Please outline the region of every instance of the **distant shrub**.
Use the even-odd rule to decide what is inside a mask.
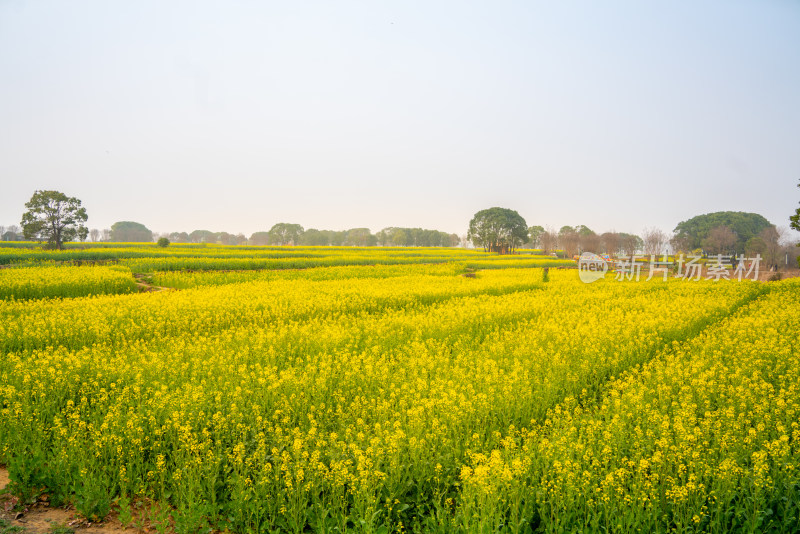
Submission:
[[[165,237],[162,237],[158,239],[157,244],[159,247],[167,247],[170,243],[169,239]]]

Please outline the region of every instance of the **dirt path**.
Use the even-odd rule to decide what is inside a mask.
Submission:
[[[8,474],[8,470],[3,467],[0,467],[0,491],[1,491],[6,488],[10,481]]]
[[[136,280],[136,284],[138,287],[140,292],[147,292],[170,291],[176,291],[176,289],[167,287],[152,285],[152,277],[153,276],[141,273],[135,273],[134,276]]]

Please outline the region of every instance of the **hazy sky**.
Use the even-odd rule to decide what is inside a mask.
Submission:
[[[136,220],[156,231],[207,230],[250,233],[283,221],[319,228],[418,226],[462,234],[475,211],[494,206],[516,209],[532,225],[586,225],[593,229],[639,232],[647,225],[670,231],[680,221],[708,211],[754,211],[783,226],[800,202],[800,4],[796,0],[644,1],[359,1],[21,1],[0,0],[0,225],[19,224],[24,205],[35,189],[55,189],[83,200],[91,228],[106,228],[118,220]]]

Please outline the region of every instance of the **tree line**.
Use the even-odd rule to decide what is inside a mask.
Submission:
[[[122,221],[114,224],[110,229],[101,231],[94,229],[88,233],[92,241],[129,242],[152,242],[160,238],[166,238],[171,243],[215,244],[228,245],[281,246],[287,245],[308,246],[386,246],[453,247],[462,244],[461,238],[456,234],[419,228],[388,227],[374,234],[367,228],[355,228],[339,231],[313,229],[304,229],[300,224],[286,223],[277,223],[268,230],[255,232],[248,237],[241,233],[215,232],[207,230],[195,230],[191,232],[179,232],[157,233],[150,230],[140,223],[129,221]]]
[[[487,251],[512,254],[519,246],[537,249],[543,253],[558,253],[569,258],[584,252],[631,256],[635,254],[656,255],[685,252],[729,255],[760,254],[769,266],[776,267],[791,256],[793,265],[797,260],[797,245],[791,242],[787,229],[777,227],[759,214],[740,212],[718,212],[700,215],[678,223],[671,236],[656,228],[645,228],[641,236],[622,232],[596,233],[585,225],[563,226],[557,231],[551,227],[531,226],[514,210],[496,207],[478,211],[470,221],[467,234],[460,237],[456,234],[418,228],[387,227],[374,234],[367,228],[354,228],[342,231],[307,229],[296,223],[277,223],[267,231],[256,232],[248,238],[241,234],[203,230],[156,234],[141,223],[122,220],[103,230],[86,228],[87,215],[80,200],[57,191],[37,191],[25,205],[27,210],[22,217],[21,226],[0,227],[0,238],[4,240],[24,239],[46,241],[48,247],[61,249],[65,242],[79,240],[123,242],[158,242],[162,247],[171,243],[211,243],[229,245],[387,246],[444,247],[466,246],[468,242]],[[789,218],[792,229],[800,230],[800,208]]]
[[[241,244],[264,246],[272,245],[277,246],[289,245],[308,246],[407,246],[430,247],[448,247],[457,246],[462,243],[458,235],[429,229],[391,227],[385,228],[374,234],[367,228],[354,228],[338,231],[334,230],[304,229],[302,225],[293,223],[277,223],[268,230],[255,232],[248,239],[242,234],[233,236],[224,232],[216,233],[205,231],[196,231],[189,234],[183,233],[171,233],[167,236],[172,242],[187,243],[201,243],[205,242],[236,245]]]
[[[586,252],[616,256],[631,256],[635,254],[656,255],[671,253],[697,254],[734,256],[744,254],[750,257],[760,254],[769,265],[777,265],[788,256],[790,260],[797,257],[797,248],[791,241],[787,231],[768,223],[740,228],[740,234],[727,225],[705,227],[701,230],[681,222],[671,236],[657,228],[647,228],[639,235],[620,232],[597,233],[585,226],[564,226],[557,231],[551,228],[545,229],[539,225],[528,228],[529,238],[523,247],[539,249],[546,253],[557,251],[567,257]],[[753,214],[760,219],[764,219],[759,215]]]
[[[527,226],[525,220],[516,211],[495,207],[477,212],[470,222],[468,237],[477,248],[500,253],[513,253],[516,248],[536,249],[544,253],[570,258],[585,252],[617,256],[678,254],[738,255],[747,254],[750,258],[759,253],[768,267],[797,263],[798,251],[796,244],[791,242],[787,229],[776,227],[760,214],[740,212],[716,212],[697,216],[679,223],[670,235],[657,228],[645,228],[640,235],[614,231],[598,233],[584,225],[564,226],[557,230],[551,227]],[[794,228],[800,230],[800,210],[790,219]]]

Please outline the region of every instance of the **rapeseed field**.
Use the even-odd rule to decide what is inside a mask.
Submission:
[[[1,270],[0,280],[0,462],[9,468],[13,492],[29,500],[45,493],[53,504],[69,503],[94,521],[114,512],[125,518],[134,504],[150,506],[173,531],[294,532],[796,532],[798,528],[800,370],[796,335],[800,328],[800,285],[796,282],[650,280],[581,282],[573,269],[543,271],[507,258],[486,271],[461,253],[443,261],[402,260],[369,263],[369,254],[344,252],[302,270],[197,270],[199,259],[186,260],[192,271],[173,268],[181,257],[120,259],[114,266],[46,265]],[[133,294],[135,266],[151,262],[153,283],[177,290]]]

